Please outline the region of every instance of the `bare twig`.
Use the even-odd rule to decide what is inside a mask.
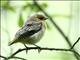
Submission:
[[[40,51],[43,50],[48,50],[53,51],[51,50],[60,51],[67,51],[72,52],[78,56],[80,57],[80,56],[77,52],[72,49],[65,49],[53,48],[45,48],[41,47],[43,48],[39,47],[41,48],[35,47],[27,47],[27,49],[26,48],[20,49],[18,50],[8,57],[0,56],[1,57],[5,59],[6,60],[14,58],[23,60],[27,60],[26,59],[19,57],[15,57],[15,55],[25,50],[27,50],[27,51],[29,50],[38,49],[36,50],[40,49]],[[74,43],[72,47],[74,47],[77,43],[79,41],[80,37],[79,37],[77,41]]]
[[[79,60],[80,58],[80,54],[77,52],[73,50],[72,50],[78,57],[79,55]]]
[[[0,55],[1,58],[4,58],[4,60],[7,60],[15,58],[16,59],[26,60],[28,60],[20,57],[11,56],[13,57],[5,57]]]
[[[3,59],[7,60],[7,58],[3,56],[0,55],[0,57],[5,58]]]
[[[35,1],[37,0],[33,0],[36,7],[37,6],[45,15],[45,17],[46,15],[51,22],[56,28],[63,37],[68,43],[70,47],[72,46],[69,40],[69,39],[64,33],[61,29],[55,22],[51,17],[52,16],[48,16],[50,15],[46,13],[41,7],[42,6],[38,6],[40,5]]]
[[[28,60],[20,57],[12,57],[7,59],[15,59],[13,58],[24,60]]]
[[[65,49],[53,48],[44,48],[32,47],[27,47],[27,49],[26,48],[20,49],[13,53],[9,58],[13,57],[14,56],[20,52],[25,51],[23,50],[31,50],[36,49],[39,50],[37,49],[44,50],[48,50],[53,51],[51,50],[60,51],[69,51],[74,53],[78,55],[74,50],[70,49]],[[80,56],[80,55],[79,54],[79,56]]]
[[[79,42],[80,38],[80,37],[79,37],[76,42],[75,42],[71,48],[72,49],[73,49],[75,45]]]
[[[5,59],[6,60],[10,59],[15,58],[23,60],[27,60],[26,59],[19,57],[15,57],[15,55],[23,51],[28,50],[26,51],[31,50],[35,50],[36,49],[41,51],[44,50],[48,50],[53,51],[51,50],[60,51],[66,51],[74,53],[77,59],[78,60],[79,60],[80,54],[73,49],[75,45],[76,45],[80,38],[79,36],[78,40],[73,44],[73,47],[71,44],[69,39],[68,38],[60,28],[49,15],[39,6],[35,0],[34,1],[34,5],[35,3],[37,7],[46,15],[57,29],[67,42],[69,45],[70,48],[71,46],[71,49],[65,49],[53,48],[47,48],[39,47],[41,48],[35,47],[27,47],[27,50],[26,48],[20,49],[18,50],[8,57],[0,56],[0,57]]]
[[[66,41],[71,49],[72,45],[69,39],[60,28],[55,22],[49,15],[49,14],[46,13],[41,7],[42,6],[38,6],[40,5],[35,1],[37,0],[33,0],[34,4],[47,16],[49,18],[52,23],[56,28]],[[73,55],[75,56],[77,60],[80,60],[76,54]],[[74,51],[76,50],[74,49],[73,49]]]
[[[29,50],[35,49],[46,50],[51,50],[62,51],[73,51],[69,49],[64,49],[52,48],[44,48],[32,47],[27,47],[27,49],[26,48],[20,49],[13,53],[10,57],[12,57],[16,55],[18,53],[25,50]]]
[[[15,57],[15,55],[23,51],[28,50],[33,50],[37,49],[38,51],[38,49],[43,50],[48,50],[53,51],[51,50],[60,51],[67,51],[72,52],[79,56],[80,56],[78,53],[71,49],[65,49],[53,48],[44,48],[32,47],[27,47],[27,50],[26,48],[20,49],[15,52],[10,56],[7,58],[3,56],[0,56],[1,57],[5,59],[10,59],[14,58],[26,60],[26,59],[19,57]]]

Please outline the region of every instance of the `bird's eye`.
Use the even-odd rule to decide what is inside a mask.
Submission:
[[[41,20],[43,20],[45,18],[43,17],[37,17]]]
[[[27,24],[27,26],[32,26],[32,24]]]

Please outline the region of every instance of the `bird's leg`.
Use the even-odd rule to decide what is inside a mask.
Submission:
[[[28,51],[27,48],[28,48],[25,43],[24,45],[26,49],[26,55]]]
[[[41,51],[41,47],[35,44],[32,44],[38,48],[38,52],[40,53]]]
[[[32,44],[35,46],[39,48],[41,48],[41,47],[35,44]]]

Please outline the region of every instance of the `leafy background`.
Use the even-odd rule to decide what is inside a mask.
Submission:
[[[30,15],[35,13],[39,13],[44,14],[40,11],[41,10],[37,8],[33,2],[34,1],[9,1],[5,0],[7,1],[0,1],[1,3],[1,55],[8,56],[12,54],[14,52],[20,48],[24,48],[24,46],[20,43],[15,44],[11,46],[8,46],[9,41],[11,41],[14,37],[14,36],[18,29],[20,29]],[[79,18],[80,14],[80,1],[37,1],[40,5],[53,19],[56,23],[66,35],[71,40],[69,41],[73,44],[77,39],[80,35],[80,16]],[[46,47],[63,48],[69,48],[68,44],[67,43],[61,35],[57,30],[52,24],[50,20],[49,19],[45,22],[47,22],[46,26],[47,28],[45,33],[43,37],[40,42],[39,42],[36,44],[42,47]],[[25,51],[21,52],[22,53],[17,54],[17,56],[27,58],[25,59],[32,60],[76,60],[76,59],[73,54],[74,53],[69,52],[47,51],[41,51],[39,54],[37,50],[30,50],[26,55]],[[75,47],[76,50],[79,54],[80,52],[80,42],[78,42],[78,43]],[[2,58],[1,60],[3,60]]]

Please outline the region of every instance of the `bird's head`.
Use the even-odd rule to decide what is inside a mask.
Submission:
[[[33,20],[40,21],[45,21],[47,19],[44,15],[40,14],[35,14],[30,17],[32,21]]]

